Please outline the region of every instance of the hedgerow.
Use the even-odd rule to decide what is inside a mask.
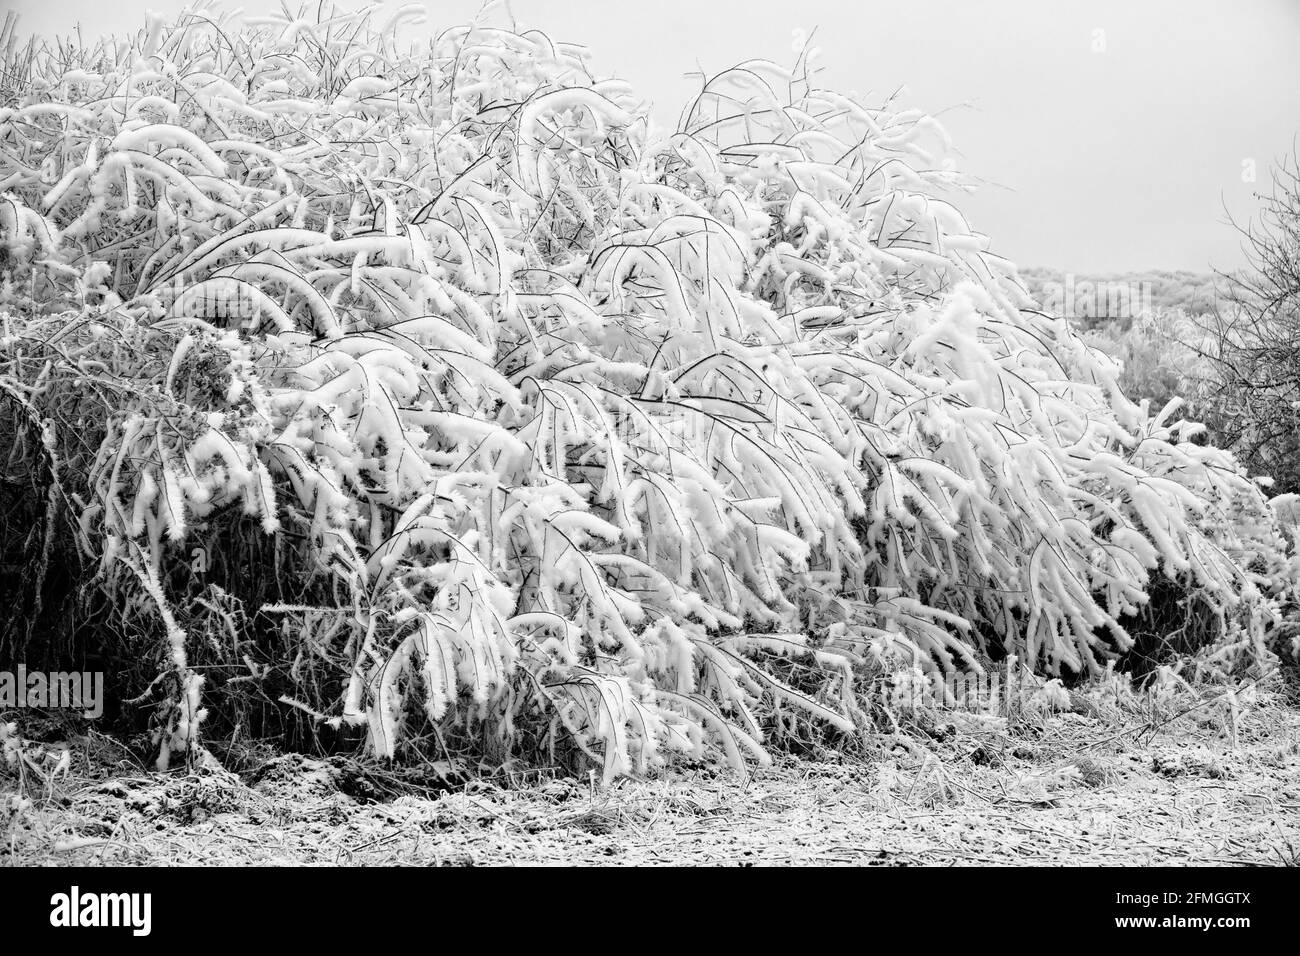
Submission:
[[[3,272],[0,386],[9,454],[4,556],[23,605],[4,636],[11,654],[33,653],[60,633],[106,656],[155,704],[160,763],[194,749],[204,716],[234,727],[255,715],[357,733],[382,757],[468,733],[504,753],[577,748],[615,775],[660,764],[673,753],[765,759],[764,735],[795,711],[848,734],[863,728],[857,674],[902,658],[928,669],[969,668],[1010,649],[1044,673],[1096,671],[1131,644],[1123,625],[1165,579],[1217,621],[1207,657],[1226,669],[1261,661],[1291,572],[1266,499],[1228,453],[1195,442],[1197,426],[1130,401],[1117,385],[1118,367],[1060,319],[1034,311],[1014,272],[950,202],[962,189],[939,124],[918,111],[868,104],[815,86],[804,72],[751,61],[708,79],[675,131],[659,131],[625,83],[592,76],[584,51],[539,34],[470,24],[409,45],[411,10],[377,26],[368,12],[311,11],[238,21],[208,6],[92,46],[8,42],[0,91],[0,230]],[[800,660],[817,676],[791,682],[782,660]]]

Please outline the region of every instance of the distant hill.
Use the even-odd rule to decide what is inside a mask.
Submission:
[[[1047,268],[1024,268],[1018,273],[1032,295],[1046,311],[1067,315],[1086,326],[1132,318],[1146,311],[1165,311],[1182,310],[1190,316],[1214,312],[1216,297],[1216,276],[1211,273],[1183,271],[1156,271],[1121,273],[1073,273]]]

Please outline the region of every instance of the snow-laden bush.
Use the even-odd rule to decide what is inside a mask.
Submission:
[[[362,725],[375,752],[392,755],[411,726],[481,727],[507,747],[577,745],[616,775],[678,751],[757,755],[775,716],[801,710],[842,730],[854,729],[856,664],[911,653],[927,668],[975,667],[978,651],[1006,645],[1048,673],[1093,668],[1129,642],[1119,620],[1142,606],[1153,575],[1165,575],[1212,608],[1236,643],[1258,655],[1274,611],[1256,572],[1278,565],[1278,538],[1264,499],[1227,453],[1191,442],[1196,427],[1132,404],[1117,388],[1117,367],[1059,320],[1031,311],[1013,270],[943,197],[962,184],[945,163],[943,130],[921,112],[865,106],[764,62],[747,62],[708,81],[674,133],[659,134],[624,83],[592,77],[581,50],[538,34],[470,25],[403,49],[393,24],[314,12],[234,22],[207,7],[88,48],[9,45],[0,95],[0,215],[4,276],[0,380],[8,429],[49,509],[71,515],[88,574],[123,628],[159,638],[163,759],[191,745],[204,711],[252,685],[335,726]],[[780,658],[801,658],[822,677],[792,685]],[[205,692],[195,656],[220,665]]]

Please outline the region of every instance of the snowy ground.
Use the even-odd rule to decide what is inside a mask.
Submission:
[[[26,803],[15,806],[13,777],[0,777],[1,822],[0,863],[25,864],[686,864],[863,864],[874,865],[1017,864],[1296,864],[1300,859],[1300,712],[1274,696],[1240,715],[1233,728],[1205,708],[1154,729],[1139,714],[1105,717],[1065,712],[1011,731],[1003,719],[958,716],[930,725],[930,732],[882,738],[874,752],[847,760],[830,753],[817,762],[784,760],[747,778],[718,772],[622,783],[604,793],[583,782],[533,776],[504,787],[479,781],[441,792],[379,773],[368,775],[353,762],[280,757],[241,777],[212,764],[206,770],[186,775],[89,771],[112,747],[106,740],[81,741],[87,774],[57,774],[43,784],[34,769],[26,775]]]

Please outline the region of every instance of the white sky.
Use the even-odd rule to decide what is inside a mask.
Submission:
[[[906,85],[905,104],[939,114],[962,153],[962,169],[996,184],[959,202],[974,227],[991,235],[994,249],[1019,263],[1084,272],[1239,266],[1239,239],[1224,222],[1224,205],[1240,219],[1258,210],[1252,193],[1268,187],[1270,164],[1292,150],[1300,133],[1300,0],[796,0],[790,3],[753,0],[510,0],[519,23],[592,48],[597,70],[625,77],[654,104],[657,118],[670,123],[699,81],[685,75],[702,68],[710,73],[752,56],[790,63],[795,30],[815,31],[825,85],[882,96]],[[85,34],[137,28],[146,10],[178,11],[184,0],[0,0],[0,10],[15,9],[23,32],[64,33],[80,23]],[[481,0],[431,0],[425,29],[439,29],[471,18]],[[278,5],[277,0],[247,0],[237,5],[256,13]],[[1243,182],[1243,162],[1256,163],[1258,183]]]

